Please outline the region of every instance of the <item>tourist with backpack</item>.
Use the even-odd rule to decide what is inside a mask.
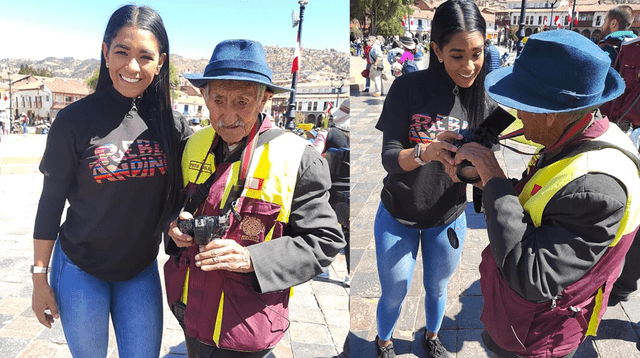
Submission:
[[[637,137],[640,130],[640,79],[638,75],[637,65],[640,61],[640,39],[629,29],[633,21],[632,9],[628,6],[624,5],[612,8],[606,15],[602,29],[604,38],[598,45],[611,57],[611,64],[621,75],[625,82],[625,91],[620,97],[601,106],[602,113],[608,117],[610,121],[616,124],[624,131],[628,132],[632,139],[636,139],[635,143],[637,149],[638,143]],[[631,294],[639,288],[637,283],[640,278],[640,263],[637,259],[640,255],[640,234],[636,234],[634,241],[625,258],[622,271],[611,292],[608,304],[612,306],[621,301],[628,301]]]
[[[612,66],[615,66],[616,59],[622,43],[626,38],[636,38],[637,36],[633,32],[629,30],[633,21],[633,13],[631,7],[627,5],[622,5],[610,9],[605,17],[602,29],[602,39],[599,43],[599,45],[604,51],[608,53],[611,60]],[[619,71],[619,67],[614,68]]]

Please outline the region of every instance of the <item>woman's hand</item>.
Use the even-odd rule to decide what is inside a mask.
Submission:
[[[170,223],[168,234],[179,248],[184,247],[189,247],[193,245],[193,237],[181,232],[179,228],[178,229],[177,224],[178,218]],[[188,212],[183,212],[179,214],[179,219],[184,220],[188,220],[193,218],[192,214]]]
[[[432,142],[428,145],[425,148],[420,156],[424,161],[439,161],[445,166],[445,170],[450,171],[446,168],[454,165],[454,156],[458,148],[453,143],[454,141],[463,139],[462,135],[455,131],[445,131],[437,134]]]
[[[227,239],[215,239],[206,245],[200,246],[200,253],[195,256],[196,266],[200,267],[203,271],[221,270],[225,270],[234,272],[245,273],[254,271],[250,255],[247,249],[233,240]]]
[[[41,274],[33,274],[33,284],[32,307],[39,322],[49,329],[56,318],[59,319],[59,315],[55,301],[55,296],[47,281],[47,276],[46,272]]]

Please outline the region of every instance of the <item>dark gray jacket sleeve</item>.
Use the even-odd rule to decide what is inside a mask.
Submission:
[[[558,192],[549,202],[544,210],[540,227],[536,228],[531,219],[520,204],[510,179],[494,178],[484,187],[483,198],[488,235],[493,256],[502,275],[513,290],[526,299],[537,302],[549,300],[581,277],[598,262],[614,238],[619,226],[619,222],[623,215],[626,202],[626,194],[620,183],[612,177],[604,174],[588,174],[574,180]]]
[[[306,146],[298,173],[298,179],[294,193],[289,222],[282,237],[247,247],[254,267],[254,288],[263,293],[282,290],[310,280],[330,265],[335,257],[346,244],[334,212],[329,203],[329,190],[331,182],[327,161],[312,147]]]

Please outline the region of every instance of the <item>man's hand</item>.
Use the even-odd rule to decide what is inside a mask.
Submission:
[[[467,143],[458,149],[455,159],[455,165],[459,165],[465,159],[473,164],[481,178],[481,187],[479,183],[473,184],[481,189],[492,179],[496,177],[503,178],[507,178],[496,159],[492,151],[479,143],[471,142],[473,143]]]
[[[59,315],[55,301],[54,295],[47,281],[47,274],[33,274],[33,284],[32,307],[39,322],[49,329],[56,318],[59,319]],[[46,310],[50,310],[49,314]]]
[[[177,226],[177,219],[170,223],[170,225],[168,233],[178,247],[189,247],[194,245],[193,238],[189,235],[182,233]],[[182,220],[188,220],[194,217],[188,212],[183,212],[178,216]]]
[[[203,271],[224,270],[242,273],[253,272],[254,270],[249,252],[246,248],[238,244],[236,241],[228,239],[215,239],[205,246],[200,246],[200,253],[195,256],[196,262],[196,266],[201,268]]]

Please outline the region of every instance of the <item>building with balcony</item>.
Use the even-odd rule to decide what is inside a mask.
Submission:
[[[14,116],[25,113],[30,120],[30,124],[36,124],[40,121],[45,119],[49,121],[53,121],[60,110],[72,103],[90,94],[90,90],[82,81],[75,79],[39,77],[31,76],[12,83],[12,89]]]

